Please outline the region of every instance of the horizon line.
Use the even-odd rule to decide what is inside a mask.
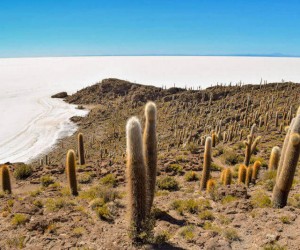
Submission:
[[[62,55],[42,56],[44,55],[38,56],[0,56],[0,59],[8,59],[29,58],[53,58],[74,57],[158,57],[163,56],[176,57],[265,57],[286,58],[299,58],[300,56],[300,55],[289,55],[277,53],[273,53],[275,54],[219,54],[221,55],[215,54],[105,54],[87,55],[81,54],[83,55]]]

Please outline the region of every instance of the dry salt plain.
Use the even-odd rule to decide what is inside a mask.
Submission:
[[[287,81],[300,82],[300,58],[249,57],[142,57],[109,57],[83,57],[51,58],[0,58],[0,110],[1,118],[0,141],[0,163],[21,161],[28,162],[40,154],[45,153],[53,147],[58,139],[70,135],[76,131],[76,126],[69,121],[70,117],[77,115],[86,115],[87,111],[79,110],[74,106],[66,104],[61,100],[53,99],[49,97],[58,92],[65,91],[71,93],[88,86],[105,78],[118,78],[144,84],[171,87],[198,87],[205,88],[218,83],[235,83],[241,81],[245,83],[259,84],[262,78],[270,82]]]

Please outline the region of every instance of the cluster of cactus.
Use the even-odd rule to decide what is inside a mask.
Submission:
[[[156,182],[157,154],[156,123],[156,105],[152,102],[147,102],[145,109],[146,124],[145,126],[143,139],[142,136],[142,130],[138,118],[133,117],[128,120],[126,127],[127,146],[126,150],[127,156],[127,176],[129,199],[129,219],[131,228],[132,238],[134,241],[138,241],[140,233],[144,231],[146,221],[150,216],[151,209],[153,202]]]
[[[298,108],[297,116],[292,120],[286,135],[283,146],[278,166],[276,179],[276,183],[273,190],[272,201],[274,207],[282,208],[282,207],[286,206],[288,197],[293,180],[300,153],[300,113]]]
[[[220,180],[223,185],[228,186],[226,185],[231,185],[232,181],[232,172],[230,168],[226,168],[221,172],[221,176]]]

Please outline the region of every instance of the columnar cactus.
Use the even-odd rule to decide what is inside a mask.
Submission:
[[[278,146],[274,146],[276,147],[273,147],[271,153],[269,163],[268,169],[271,171],[272,170],[277,170],[280,158],[280,148]]]
[[[76,169],[76,159],[74,150],[69,150],[67,154],[66,163],[66,171],[69,187],[72,195],[77,196],[78,194],[77,186]]]
[[[11,194],[11,188],[10,175],[8,166],[5,165],[1,167],[1,184],[3,192],[5,192]]]
[[[212,147],[215,147],[216,145],[216,139],[217,135],[216,137],[216,132],[214,131],[212,131]]]
[[[223,185],[228,186],[226,185],[231,185],[232,179],[232,172],[230,168],[226,168],[225,173],[224,171],[224,176]]]
[[[246,177],[245,184],[248,188],[250,183],[251,183],[252,179],[253,170],[252,166],[248,166],[250,167],[247,167]]]
[[[300,116],[297,112],[297,115],[292,121],[283,144],[282,151],[277,172],[276,183],[273,192],[272,202],[274,207],[280,207],[278,208],[284,207],[287,203],[288,196],[294,177],[295,171],[298,161],[300,153]]]
[[[146,120],[143,138],[143,146],[145,162],[146,170],[146,183],[147,205],[147,213],[150,214],[155,192],[156,181],[157,169],[157,148],[156,125],[156,105],[152,102],[147,102],[145,109],[145,116]]]
[[[204,157],[203,170],[200,184],[200,188],[201,190],[205,190],[206,189],[206,185],[210,175],[211,159],[212,142],[212,138],[211,137],[207,137],[206,139],[205,146]]]
[[[261,162],[259,161],[255,161],[252,168],[253,168],[252,177],[252,181],[255,185],[255,183],[258,177],[260,166],[261,168]]]
[[[84,134],[80,133],[78,135],[78,149],[79,159],[79,163],[80,165],[84,165],[85,163],[85,153],[84,148],[83,135]]]
[[[245,165],[241,164],[239,167],[238,176],[238,184],[240,184],[245,183],[246,177],[247,167]]]
[[[126,147],[127,159],[127,177],[129,200],[129,219],[133,241],[139,240],[139,235],[143,230],[144,225],[146,217],[146,175],[144,158],[143,154],[143,150],[142,133],[141,126],[139,121],[137,117],[133,117],[128,120],[126,127],[126,139],[127,143]]]
[[[247,138],[247,141],[244,141],[245,147],[246,145],[245,152],[245,158],[244,163],[247,167],[249,165],[251,156],[255,150],[261,138],[260,136],[259,136],[254,139],[254,132],[256,124],[253,124],[252,128],[251,126],[251,131]]]

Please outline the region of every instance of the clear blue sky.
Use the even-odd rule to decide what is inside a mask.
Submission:
[[[96,55],[143,55],[147,54],[190,55],[204,55],[271,54],[276,53],[293,56],[300,55],[300,0],[151,0],[18,0],[0,0],[0,57],[47,56]]]

